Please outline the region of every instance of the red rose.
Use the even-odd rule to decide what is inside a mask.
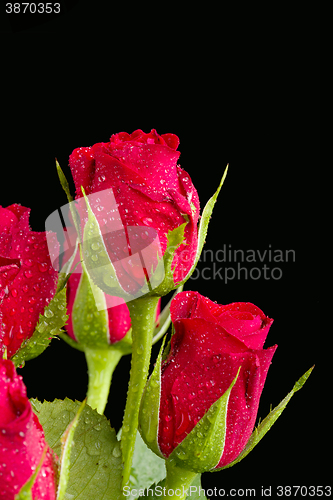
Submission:
[[[197,248],[197,224],[199,216],[199,201],[197,193],[188,174],[176,164],[180,154],[177,150],[179,138],[173,134],[158,135],[154,129],[148,135],[139,129],[131,134],[123,132],[112,136],[109,143],[98,143],[91,147],[75,149],[71,155],[69,161],[76,189],[76,198],[82,197],[81,185],[87,195],[100,193],[111,188],[114,197],[97,198],[93,211],[101,227],[112,219],[114,229],[107,234],[101,230],[108,253],[113,263],[124,290],[133,293],[144,283],[145,274],[150,276],[151,268],[156,268],[158,252],[160,258],[164,254],[167,244],[167,233],[187,222],[185,228],[184,241],[177,249],[174,256],[172,266],[174,270],[173,278],[175,283],[181,281],[187,274],[193,264]],[[143,269],[140,261],[134,261],[137,254],[154,241],[151,251]],[[156,235],[159,240],[159,249],[156,245]],[[126,260],[129,255],[133,257]]]
[[[270,363],[277,346],[263,349],[263,345],[273,320],[265,316],[259,308],[250,303],[234,303],[226,306],[217,304],[195,292],[180,292],[172,301],[170,311],[175,330],[171,343],[171,350],[167,359],[162,365],[161,392],[159,419],[158,444],[163,455],[167,457],[194,427],[212,405],[228,389],[241,366],[238,378],[232,389],[228,403],[225,445],[221,458],[215,468],[224,466],[232,462],[243,450],[252,432],[255,422],[260,398]]]
[[[48,449],[43,462],[32,488],[32,494],[33,500],[56,500],[56,458],[52,451],[46,444],[42,427],[32,409],[26,394],[26,389],[21,377],[16,373],[14,365],[10,360],[0,360],[0,492],[0,500],[13,500],[22,487],[32,476],[40,461],[45,445]]]
[[[52,267],[45,232],[31,232],[28,221],[30,209],[17,204],[5,208],[0,207],[0,353],[7,347],[7,357],[12,357],[20,347],[23,341],[31,337],[39,320],[39,315],[43,313],[45,308],[53,297],[56,290],[58,274]],[[55,235],[48,233],[48,242],[57,254],[58,244]]]

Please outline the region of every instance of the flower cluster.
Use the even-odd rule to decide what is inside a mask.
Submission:
[[[121,498],[121,491],[130,491],[131,468],[139,430],[148,448],[165,460],[167,474],[165,480],[165,491],[185,490],[199,473],[223,469],[233,465],[246,456],[279,416],[291,397],[304,383],[311,371],[305,374],[279,406],[279,411],[273,411],[253,433],[261,395],[276,346],[263,348],[273,320],[266,316],[260,308],[249,302],[220,305],[194,291],[182,291],[183,286],[193,272],[201,254],[213,208],[225,177],[226,171],[218,188],[201,213],[198,194],[188,173],[179,166],[179,137],[170,133],[159,135],[154,129],[149,133],[137,130],[130,134],[123,132],[113,135],[108,142],[75,149],[70,156],[69,163],[75,186],[75,201],[71,196],[66,178],[57,163],[59,178],[68,198],[69,223],[60,239],[56,232],[34,232],[29,227],[30,209],[16,204],[0,209],[0,500],[62,500],[66,498],[91,498],[87,484],[98,477],[93,489],[110,487],[114,498]],[[84,404],[75,416],[68,401],[56,402],[41,426],[36,407],[29,401],[24,383],[16,369],[43,352],[54,336],[59,336],[73,347],[84,352],[88,368],[87,405],[91,413],[84,420],[88,426],[77,438],[73,438]],[[131,369],[120,444],[112,429],[98,436],[114,370],[122,356],[131,354]],[[152,373],[148,378],[152,345],[165,336]],[[93,452],[76,451],[75,444],[83,438],[85,451],[92,442]],[[161,296],[175,291],[168,304],[161,311]],[[172,335],[167,344],[165,334],[172,321]],[[85,469],[75,463],[80,458],[88,464]],[[147,451],[142,450],[139,462],[144,464]],[[54,428],[61,431],[58,441],[52,434]],[[97,474],[94,467],[102,467]]]

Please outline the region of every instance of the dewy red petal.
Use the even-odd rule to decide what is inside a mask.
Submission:
[[[112,192],[114,196],[103,197],[103,202],[92,208],[101,227],[107,221],[113,221],[113,227],[106,233],[102,232],[109,255],[114,264],[120,282],[124,289],[132,293],[141,288],[144,282],[144,273],[135,277],[135,265],[131,271],[124,259],[133,254],[131,241],[126,241],[126,234],[112,234],[121,229],[116,225],[117,211],[122,228],[145,227],[155,230],[159,238],[161,254],[164,254],[167,244],[167,233],[187,222],[184,235],[185,241],[176,251],[172,265],[175,283],[185,278],[193,263],[197,247],[197,226],[200,208],[198,196],[189,175],[176,164],[180,154],[177,150],[179,138],[173,134],[158,135],[154,128],[148,135],[139,129],[130,134],[123,132],[113,135],[108,143],[98,143],[89,148],[79,148],[73,151],[69,161],[75,183],[77,199],[82,197],[81,184],[87,195],[96,194],[103,196],[103,191]],[[156,252],[154,260],[145,267],[149,270],[157,268]],[[115,238],[120,241],[115,245]]]
[[[166,458],[194,427],[217,399],[226,392],[241,366],[237,381],[231,391],[228,404],[226,434],[224,451],[217,467],[227,465],[238,456],[246,444],[252,432],[255,422],[260,398],[270,363],[277,346],[264,350],[262,347],[272,321],[258,308],[251,303],[235,303],[224,306],[217,304],[195,292],[180,292],[172,301],[170,310],[175,332],[171,340],[171,349],[168,357],[162,365],[162,377],[158,442],[163,454]]]
[[[32,475],[40,461],[43,450],[47,445],[47,453],[32,489],[32,500],[56,500],[56,476],[56,457],[46,443],[43,430],[36,416],[32,411],[31,405],[26,394],[26,389],[22,381],[22,377],[17,374],[13,363],[9,360],[0,360],[0,403],[1,407],[0,424],[0,498],[6,500],[12,500],[26,482]]]
[[[28,222],[30,209],[17,205],[13,205],[4,209],[16,217],[11,219],[10,234],[2,233],[0,237],[0,295],[2,299],[0,305],[0,342],[7,347],[7,356],[12,357],[21,345],[23,340],[31,337],[39,320],[39,315],[43,313],[46,306],[55,294],[58,275],[57,271],[52,267],[46,239],[46,233],[31,231]],[[58,252],[58,243],[54,238],[54,252]]]
[[[17,218],[13,212],[12,211],[2,207],[0,207],[0,233],[7,232],[9,232],[11,227],[17,223]]]

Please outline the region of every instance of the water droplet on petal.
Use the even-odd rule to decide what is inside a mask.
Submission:
[[[41,272],[46,272],[48,269],[48,264],[44,262],[45,263],[40,263],[39,262],[38,267],[40,271]]]
[[[148,217],[144,217],[142,220],[142,223],[146,225],[150,225],[153,221],[152,219]]]
[[[176,430],[176,435],[180,435],[184,433],[188,427],[190,422],[190,418],[188,413],[182,412],[181,411],[180,421],[178,426]]]

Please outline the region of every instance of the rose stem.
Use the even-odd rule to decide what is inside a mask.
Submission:
[[[122,429],[121,445],[124,463],[123,480],[123,487],[127,484],[129,480],[138,426],[138,417],[141,398],[146,382],[149,368],[153,334],[155,326],[155,322],[156,308],[160,297],[143,296],[127,303],[130,313],[132,328],[132,353],[130,377]]]
[[[88,376],[89,380],[88,385],[87,402],[93,409],[97,409],[98,413],[103,414],[107,403],[112,377],[114,371],[122,355],[121,351],[110,346],[110,347],[103,349],[95,349],[85,348],[84,350],[88,367]]]
[[[183,500],[188,496],[186,491],[191,485],[198,473],[186,470],[181,468],[177,466],[169,460],[166,463],[166,468],[167,474],[163,490],[165,498],[171,498],[175,500]]]

